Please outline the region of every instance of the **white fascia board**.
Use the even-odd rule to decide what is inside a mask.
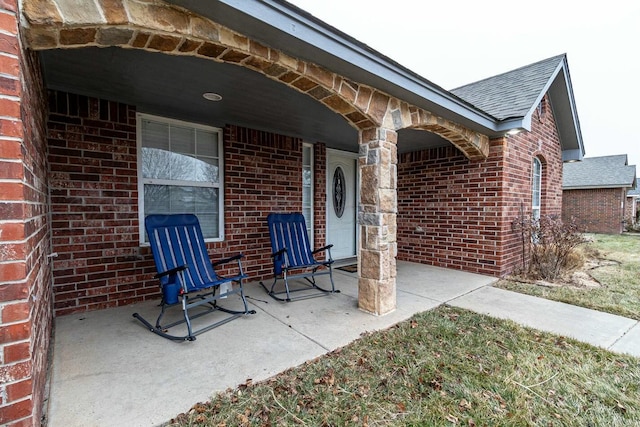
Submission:
[[[567,187],[563,186],[562,190],[581,190],[602,189],[617,189],[632,188],[632,186],[628,185],[602,185],[600,186],[575,186]]]
[[[489,115],[469,105],[452,94],[371,49],[367,49],[365,45],[317,19],[299,13],[288,5],[275,0],[218,0],[221,2],[285,33],[347,62],[356,67],[373,74],[430,102],[434,103],[491,131],[497,132],[502,129],[499,122]]]

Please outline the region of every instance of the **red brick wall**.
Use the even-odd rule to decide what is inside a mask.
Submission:
[[[123,305],[159,296],[158,284],[152,277],[155,271],[148,247],[139,248],[135,108],[126,105],[60,92],[51,92],[48,128],[51,171],[51,193],[54,250],[59,254],[54,263],[54,290],[55,312],[59,315]],[[270,247],[266,216],[273,211],[300,211],[302,207],[302,141],[299,139],[228,125],[224,130],[225,181],[225,238],[223,242],[208,243],[209,251],[214,259],[241,252],[247,255],[242,265],[252,281],[271,275]],[[324,243],[325,147],[321,144],[315,144],[315,200],[316,246]]]
[[[327,218],[326,214],[327,198],[327,176],[326,167],[327,155],[326,146],[321,143],[316,143],[314,147],[314,233],[314,245],[316,249],[326,245],[326,224]]]
[[[272,277],[273,271],[270,257],[271,249],[266,219],[267,215],[272,212],[300,212],[302,208],[302,140],[286,136],[235,126],[226,126],[224,134],[225,178],[225,242],[209,243],[210,253],[216,257],[220,257],[241,252],[246,256],[243,262],[243,267],[252,281]],[[326,174],[326,147],[320,143],[314,145],[314,243],[317,248],[324,245],[326,234],[325,228]]]
[[[565,190],[563,193],[563,205],[562,216],[565,221],[574,218],[577,225],[587,232],[611,234],[620,234],[623,230],[624,211],[623,204],[626,197],[626,190],[618,188],[611,188],[607,189],[587,189]]]
[[[399,155],[398,172],[398,213],[397,217],[398,231],[398,259],[488,274],[499,274],[500,252],[497,239],[502,217],[499,207],[501,194],[500,167],[501,145],[493,141],[491,148],[491,160],[472,163],[457,149],[453,146]]]
[[[45,132],[45,117],[46,105],[39,63],[35,55],[22,49],[19,39],[17,1],[8,0],[0,3],[0,109],[0,425],[18,426],[39,425],[43,406],[49,345],[52,323],[51,296],[51,270],[46,258],[49,251],[49,225],[47,219],[47,174]]]
[[[252,281],[273,273],[269,256],[271,251],[266,216],[272,211],[287,212],[299,212],[302,208],[302,141],[298,139],[235,126],[226,126],[224,135],[225,177],[225,242],[210,244],[211,253],[218,257],[241,252],[247,255],[242,265]]]
[[[531,132],[522,132],[517,135],[491,141],[489,157],[485,161],[471,162],[452,146],[399,155],[398,172],[398,259],[499,276],[510,272],[521,264],[521,248],[519,236],[512,230],[512,223],[522,210],[529,215],[531,208],[532,163],[535,155],[543,164],[542,214],[560,214],[562,169],[560,145],[551,111],[546,99],[547,114],[543,117],[534,116]]]
[[[149,278],[154,266],[149,257],[140,256],[146,253],[138,248],[138,205],[136,147],[136,117],[134,108],[123,104],[59,92],[50,92],[48,132],[53,239],[54,250],[59,255],[54,261],[54,308],[57,315],[130,304],[156,295],[159,287]]]
[[[513,231],[512,225],[514,220],[520,215],[522,209],[526,215],[530,213],[532,197],[532,164],[534,155],[542,162],[542,192],[541,215],[561,216],[562,210],[562,153],[555,120],[547,95],[543,98],[544,106],[544,113],[540,117],[537,110],[533,115],[530,132],[523,131],[506,139],[504,166],[504,206],[501,238],[503,254],[501,274],[509,273],[522,267],[522,248],[521,235]]]

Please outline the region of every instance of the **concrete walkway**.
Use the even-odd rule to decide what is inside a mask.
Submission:
[[[350,343],[363,333],[387,328],[418,313],[446,304],[515,321],[528,326],[560,334],[616,351],[640,356],[640,327],[636,321],[498,289],[487,286],[496,280],[490,277],[410,263],[400,262],[398,266],[397,293],[397,311],[378,318],[357,310],[357,274],[335,270],[336,285],[342,293],[286,304],[271,300],[255,282],[245,286],[248,300],[258,314],[236,320],[199,336],[195,342],[173,343],[148,332],[130,315],[136,311],[151,320],[157,313],[157,301],[132,306],[56,318],[48,419],[48,426],[155,426],[166,422],[198,402],[207,400],[215,393],[243,383],[250,377],[255,383]]]
[[[484,287],[449,301],[449,305],[466,309],[499,318],[512,320],[522,325],[571,338],[618,353],[626,353],[640,358],[640,322],[623,317],[532,296],[492,287]]]

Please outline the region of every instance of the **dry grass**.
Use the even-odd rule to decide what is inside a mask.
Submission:
[[[493,286],[501,288],[593,309],[640,320],[640,235],[625,235],[589,235],[591,242],[581,247],[577,254],[572,255],[573,268],[583,271],[585,277],[592,278],[592,285],[565,279],[557,282],[555,287],[548,284],[524,283],[520,281],[507,279],[500,281]],[[583,267],[579,267],[580,259],[584,259]]]
[[[441,426],[452,425],[475,426],[619,426],[640,425],[640,361],[632,357],[618,355],[564,338],[523,328],[513,323],[449,307],[441,307],[418,315],[387,330],[366,335],[350,345],[257,384],[247,383],[238,388],[215,396],[212,401],[195,405],[189,413],[179,415],[170,423],[174,426],[290,426]]]

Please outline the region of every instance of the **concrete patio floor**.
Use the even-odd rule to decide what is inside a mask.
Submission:
[[[348,344],[364,333],[387,328],[418,313],[446,304],[513,321],[526,326],[572,338],[616,352],[640,357],[640,321],[487,286],[497,280],[491,277],[399,261],[397,284],[397,310],[380,318],[359,311],[357,307],[357,274],[334,269],[334,281],[342,293],[288,303],[273,301],[256,282],[247,284],[244,289],[251,308],[257,311],[256,315],[245,316],[198,336],[195,342],[172,342],[149,332],[131,313],[138,312],[153,323],[158,313],[158,301],[118,308],[56,318],[47,424],[51,426],[154,426],[164,424],[180,413],[187,411],[196,403],[208,400],[214,393],[246,383],[247,379],[257,382]],[[224,302],[224,306],[241,303],[238,298]],[[179,317],[180,309],[173,311]]]
[[[260,381],[348,344],[365,332],[384,329],[417,313],[430,309],[492,283],[496,278],[399,261],[397,284],[397,310],[385,316],[375,317],[357,309],[357,274],[334,269],[334,281],[342,293],[288,303],[281,303],[271,299],[257,283],[246,283],[245,290],[250,305],[258,314],[240,318],[201,335],[193,342],[172,342],[149,332],[131,314],[137,311],[154,323],[158,312],[157,301],[124,307],[61,317],[55,320],[55,334],[47,422],[49,426],[153,426],[163,424],[180,413],[188,411],[194,403],[208,400],[216,392],[235,387],[249,379]]]

